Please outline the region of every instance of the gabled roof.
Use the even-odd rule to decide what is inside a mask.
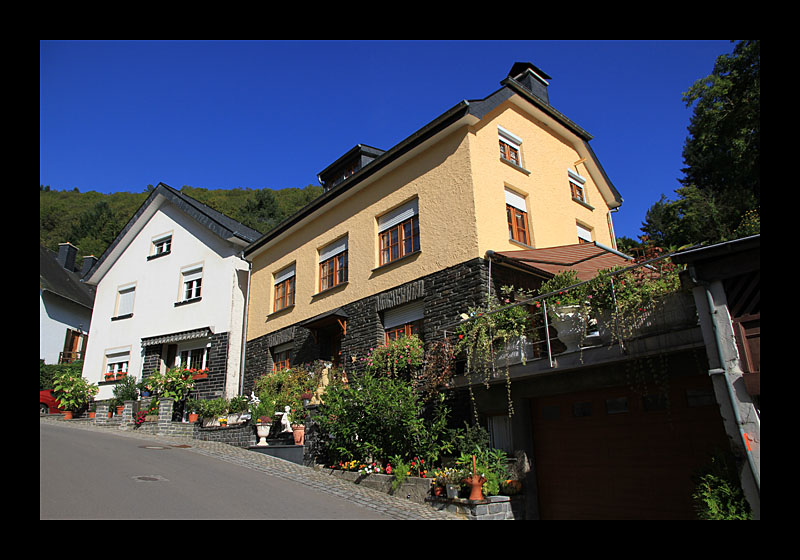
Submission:
[[[53,252],[40,245],[40,290],[50,292],[91,310],[93,306],[95,291],[94,287],[87,285],[80,281],[80,277],[75,273],[66,269],[57,261],[56,256]]]
[[[585,281],[595,277],[600,270],[620,266],[626,266],[631,264],[632,258],[612,249],[594,242],[536,249],[497,252],[489,251],[486,256],[497,262],[514,265],[547,278],[551,278],[560,272],[573,269],[577,274],[580,281]]]
[[[174,205],[219,237],[243,248],[260,237],[260,232],[254,230],[163,183],[159,183],[95,264],[85,277],[87,282],[96,284],[144,225],[163,203],[168,202]]]

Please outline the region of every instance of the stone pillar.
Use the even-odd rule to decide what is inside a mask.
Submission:
[[[121,420],[120,429],[127,429],[133,422],[133,409],[136,401],[124,401],[124,406]]]
[[[108,417],[109,407],[107,403],[103,403],[97,405],[96,413],[94,421],[98,424],[104,424],[108,422]]]
[[[172,421],[174,399],[168,398],[163,398],[159,400],[158,421],[158,431],[160,432],[168,430]]]

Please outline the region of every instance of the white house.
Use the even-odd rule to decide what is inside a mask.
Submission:
[[[261,234],[160,182],[84,279],[88,284],[97,286],[94,311],[82,376],[101,387],[97,400],[112,398],[117,375],[133,375],[138,380],[183,362],[190,368],[209,370],[196,378],[195,390],[200,398],[230,397],[239,393],[243,348],[244,321],[249,279],[249,264],[241,258],[242,250]]]
[[[40,358],[48,364],[68,363],[82,359],[90,326],[95,289],[80,282],[81,274],[97,260],[90,256],[84,258],[82,270],[75,267],[77,248],[69,243],[61,243],[57,255],[40,245]]]

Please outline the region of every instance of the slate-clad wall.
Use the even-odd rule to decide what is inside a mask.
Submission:
[[[488,263],[483,259],[473,259],[378,294],[364,298],[342,307],[347,314],[347,334],[341,340],[342,364],[347,372],[362,370],[360,359],[368,354],[371,348],[384,343],[384,332],[381,314],[387,309],[422,299],[425,303],[423,337],[424,341],[432,341],[443,337],[442,328],[458,322],[460,314],[466,312],[468,308],[483,305],[486,299],[488,283]],[[273,364],[269,349],[280,344],[294,341],[291,364],[309,363],[318,358],[318,349],[308,329],[294,325],[247,342],[244,387],[244,393],[249,394],[257,377],[272,370]]]

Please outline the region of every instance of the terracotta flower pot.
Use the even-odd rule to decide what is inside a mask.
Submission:
[[[96,417],[96,412],[89,412],[88,415],[89,418],[92,419]]]
[[[293,436],[295,445],[304,445],[304,439],[305,425],[292,425]]]
[[[188,419],[190,423],[194,423],[198,421],[199,417],[199,414],[197,413],[189,413],[188,418]]]
[[[68,420],[73,419],[73,412],[71,411],[65,411],[64,414],[64,419]]]

